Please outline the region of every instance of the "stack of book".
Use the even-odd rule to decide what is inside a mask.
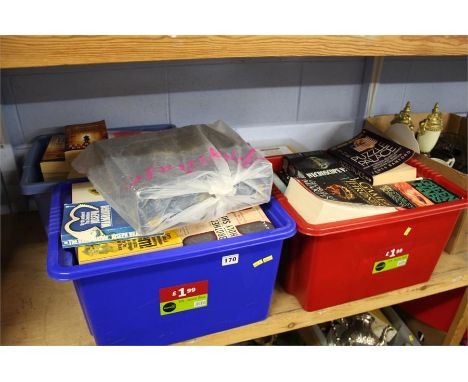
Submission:
[[[61,236],[63,248],[76,248],[77,263],[82,264],[162,250],[239,236],[245,234],[274,229],[273,225],[263,211],[260,206],[253,207],[228,214],[216,220],[193,224],[168,230],[159,235],[149,236],[141,236],[106,202],[95,188],[88,182],[72,184],[72,204],[64,204],[64,209]]]
[[[40,162],[40,168],[45,182],[54,181],[66,179],[71,169],[69,163],[65,161],[65,138],[64,134],[58,134],[52,136]]]
[[[284,193],[292,207],[310,224],[319,224],[394,212],[401,209],[420,207],[458,199],[460,198],[432,180],[418,178],[416,168],[405,163],[414,154],[411,150],[370,132],[363,130],[357,137],[324,151],[314,151],[287,155],[283,156],[283,166],[279,177],[287,186]]]
[[[44,181],[54,181],[82,177],[84,176],[78,173],[72,168],[71,163],[89,144],[95,141],[108,138],[107,128],[104,120],[100,121],[81,124],[69,125],[64,127],[64,134],[58,134],[52,136],[41,160],[40,166]]]

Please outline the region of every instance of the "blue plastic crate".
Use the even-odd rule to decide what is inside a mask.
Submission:
[[[98,345],[165,345],[260,321],[267,317],[276,278],[283,241],[296,233],[294,221],[274,198],[262,207],[276,229],[222,240],[82,265],[73,265],[73,250],[62,249],[60,242],[60,232],[63,204],[70,201],[71,181],[67,181],[56,186],[53,191],[50,218],[47,268],[49,276],[56,280],[73,280],[78,296],[91,333]],[[173,312],[174,306],[160,301],[169,301],[162,296],[169,292],[186,294],[195,286],[200,289],[206,288],[207,300],[197,308]],[[238,263],[222,266],[224,256],[238,255]],[[197,305],[193,300],[190,307]]]
[[[28,196],[32,196],[38,209],[40,217],[46,232],[48,228],[50,205],[50,195],[52,188],[60,181],[54,181],[44,182],[40,167],[40,162],[52,135],[42,135],[35,138],[29,151],[25,159],[22,170],[22,176],[20,182],[20,187],[22,195]],[[113,129],[109,129],[109,131],[126,131],[130,130],[157,131],[176,127],[171,124],[159,124],[157,125],[152,125],[125,127]]]

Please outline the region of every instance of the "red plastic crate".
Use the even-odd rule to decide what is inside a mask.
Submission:
[[[288,202],[286,197],[274,186],[273,194],[297,223],[297,234],[287,242],[280,270],[280,281],[287,292],[296,296],[304,309],[308,311],[316,310],[383,293],[427,281],[430,277],[447,242],[461,210],[468,206],[466,191],[453,184],[436,172],[412,158],[408,163],[417,168],[418,176],[432,179],[450,191],[463,198],[461,200],[374,216],[316,225],[308,224],[294,209]],[[391,254],[392,249],[403,254],[409,254],[406,265],[378,273],[372,273],[377,262],[390,259],[385,254]],[[280,171],[282,156],[268,157],[275,172]]]
[[[408,314],[418,320],[440,331],[448,332],[453,319],[462,300],[466,288],[464,287],[452,290],[399,304],[399,307]],[[464,338],[467,338],[468,331],[465,331]]]

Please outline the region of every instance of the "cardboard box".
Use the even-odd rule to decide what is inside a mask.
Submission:
[[[450,238],[444,250],[450,254],[465,252],[468,250],[468,214],[466,208],[461,214],[457,222]],[[421,154],[416,154],[414,157],[424,164],[436,171],[455,184],[465,189],[468,189],[468,175],[433,160]],[[459,135],[461,142],[467,142],[467,118],[450,113],[442,113],[442,117],[444,126],[444,132],[449,132]],[[379,131],[385,134],[386,131],[389,127],[394,115],[381,115],[370,117],[364,122],[364,127],[375,131]],[[412,113],[411,115],[416,132],[420,121],[426,118],[429,112],[425,113]]]

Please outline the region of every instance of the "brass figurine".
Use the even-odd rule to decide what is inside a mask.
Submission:
[[[391,122],[391,124],[401,123],[407,125],[413,132],[414,130],[414,126],[411,117],[411,106],[409,100],[405,105],[404,109],[399,112],[399,114],[394,114],[394,118]]]
[[[439,131],[439,132],[443,130],[443,126],[442,115],[439,109],[439,105],[437,102],[432,110],[432,112],[425,120],[421,121],[419,125],[419,133],[424,135],[426,131]]]
[[[428,156],[430,152],[436,144],[439,138],[440,134],[443,129],[442,115],[439,109],[439,105],[437,102],[432,110],[432,113],[427,116],[427,118],[420,122],[419,126],[419,130],[417,138],[420,148],[421,153]]]

